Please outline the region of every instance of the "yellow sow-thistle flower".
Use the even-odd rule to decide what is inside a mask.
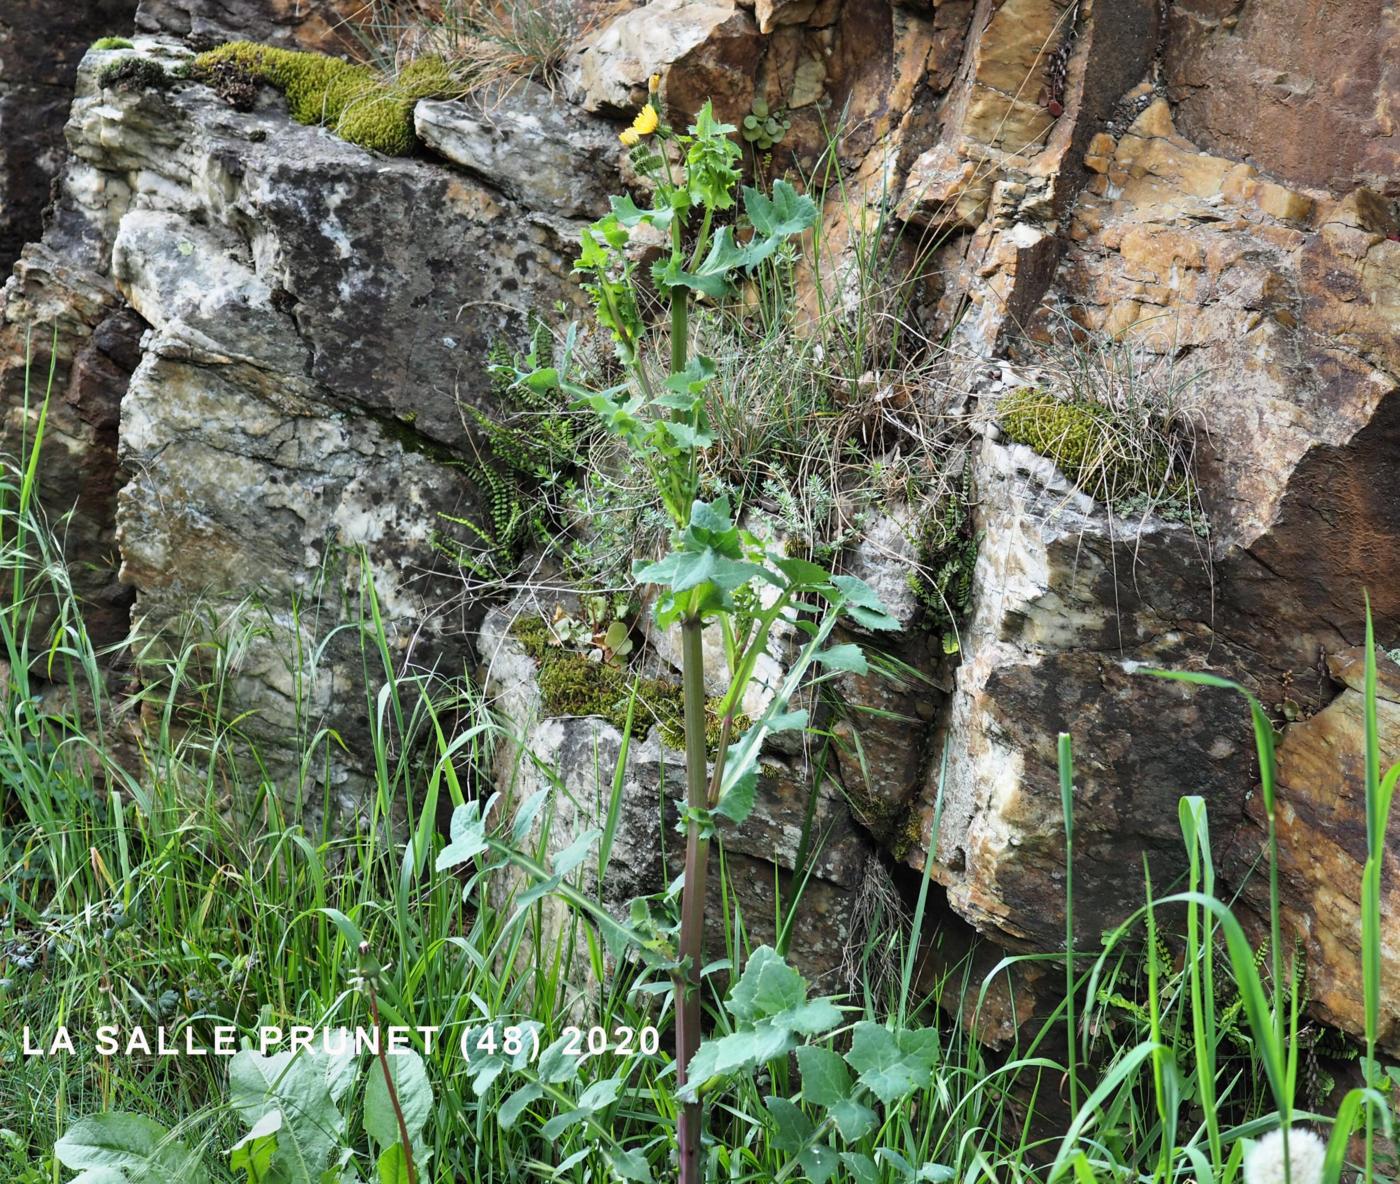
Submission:
[[[643,106],[634,119],[632,125],[618,135],[624,145],[631,147],[636,146],[642,137],[654,133],[659,125],[659,118],[656,108],[649,102]]]

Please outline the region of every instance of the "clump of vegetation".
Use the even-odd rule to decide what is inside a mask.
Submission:
[[[97,83],[101,88],[127,92],[166,89],[176,81],[159,63],[144,57],[128,56],[104,65],[97,74]]]
[[[553,344],[547,329],[538,321],[533,323],[528,350],[516,355],[502,342],[496,342],[487,361],[497,405],[493,414],[464,402],[462,414],[477,429],[482,450],[477,460],[460,462],[485,503],[483,516],[440,515],[444,521],[466,532],[441,531],[435,545],[475,577],[486,581],[499,580],[512,574],[529,546],[552,547],[559,539],[578,489],[575,477],[584,470],[587,428],[550,374]],[[599,586],[602,581],[584,578],[584,586]]]
[[[741,123],[741,136],[760,151],[767,151],[782,139],[791,126],[791,120],[781,112],[770,112],[769,104],[759,97],[752,104],[749,114],[744,117]]]
[[[929,630],[941,635],[944,653],[953,654],[960,650],[957,629],[970,603],[973,574],[982,536],[975,530],[971,512],[972,490],[972,469],[969,461],[964,464],[961,478],[953,488],[947,490],[928,508],[915,541],[917,567],[907,577],[911,589],[924,610],[924,623]]]
[[[283,49],[245,41],[227,43],[196,57],[194,67],[198,75],[227,91],[240,76],[273,86],[286,96],[293,119],[304,124],[325,126],[350,143],[390,155],[407,155],[417,144],[413,123],[413,105],[422,98],[450,98],[465,91],[449,64],[440,57],[422,57],[392,80],[370,67],[323,54]]]
[[[365,57],[386,73],[397,73],[405,60],[413,61],[427,54],[445,59],[476,88],[513,77],[531,78],[553,86],[567,55],[591,27],[597,6],[587,0],[369,0],[350,28],[359,41]]]
[[[550,716],[599,716],[620,730],[626,726],[630,707],[635,726],[654,722],[665,745],[682,750],[685,741],[683,692],[680,683],[665,679],[633,676],[618,663],[595,659],[562,643],[551,624],[538,617],[521,617],[510,632],[538,665],[538,684],[545,713]],[[720,741],[722,700],[713,697],[706,702],[707,742],[712,751]],[[740,735],[751,725],[747,716],[737,712],[732,723],[733,734]]]
[[[129,49],[134,48],[134,44],[129,38],[118,36],[105,36],[94,41],[91,46],[91,50],[102,52],[123,49]]]
[[[1090,496],[1110,504],[1129,496],[1153,496],[1170,500],[1187,496],[1185,478],[1174,471],[1171,454],[1160,436],[1143,432],[1114,414],[1113,409],[1086,398],[1066,398],[1032,387],[1021,387],[1001,399],[996,413],[1005,438],[1028,446],[1053,461],[1064,474]]]

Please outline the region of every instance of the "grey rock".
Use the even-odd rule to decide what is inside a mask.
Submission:
[[[431,150],[458,165],[529,209],[570,217],[592,219],[608,212],[608,196],[618,189],[621,148],[614,126],[585,116],[542,86],[526,83],[453,101],[422,101],[415,108],[416,133]]]
[[[0,377],[12,421],[22,403],[17,327],[22,316],[42,341],[60,328],[64,366],[113,322],[151,327],[140,349],[117,350],[126,369],[108,376],[101,429],[73,427],[66,462],[76,473],[108,474],[107,493],[86,505],[84,554],[109,557],[103,580],[120,589],[113,625],[124,629],[131,595],[145,636],[178,638],[205,628],[200,612],[231,618],[223,639],[239,651],[228,710],[252,712],[246,723],[288,796],[321,796],[278,756],[292,753],[297,729],[333,726],[351,749],[330,775],[347,809],[361,804],[368,747],[364,654],[348,623],[371,590],[378,601],[397,670],[463,669],[468,626],[480,613],[452,563],[434,546],[445,515],[476,513],[476,496],[455,460],[471,448],[462,402],[490,403],[484,358],[497,337],[517,341],[529,311],[578,297],[569,275],[575,226],[522,208],[447,165],[380,157],[287,119],[281,98],[267,94],[250,114],[235,113],[196,83],[147,92],[102,90],[93,77],[103,55],[90,55],[79,74],[67,137],[71,152],[51,227],[7,287],[7,332]],[[188,50],[143,38],[134,52],[175,64]],[[56,499],[71,497],[72,482],[47,486]],[[120,471],[118,465],[116,400],[120,399]],[[112,579],[119,549],[121,584]]]
[[[1032,456],[986,440],[975,469],[979,527],[985,534],[976,569],[974,600],[947,724],[948,766],[940,795],[936,766],[922,794],[923,838],[910,861],[920,868],[929,856],[955,910],[1001,943],[1018,948],[1051,949],[1064,933],[1064,845],[1055,737],[1069,731],[1074,739],[1076,828],[1075,915],[1086,942],[1123,918],[1141,899],[1143,859],[1149,860],[1154,884],[1169,884],[1185,865],[1176,804],[1184,792],[1203,795],[1222,834],[1241,822],[1242,787],[1250,781],[1252,744],[1246,714],[1231,693],[1161,680],[1144,673],[1149,666],[1229,671],[1240,655],[1211,632],[1212,576],[1200,541],[1188,528],[1153,518],[1116,523],[1081,495],[1048,488],[1037,479]]]
[[[582,867],[580,886],[619,917],[625,917],[630,899],[663,892],[684,861],[684,840],[676,828],[684,787],[684,755],[665,747],[655,729],[631,739],[614,820],[609,823],[613,780],[623,736],[605,721],[591,717],[544,717],[533,662],[509,633],[517,614],[541,611],[526,601],[487,614],[477,640],[487,695],[509,738],[498,751],[495,782],[507,813],[539,791],[547,793],[550,805],[533,832],[539,836],[548,817],[548,852],[554,856],[590,829],[612,827],[611,857],[601,882],[592,861]],[[813,812],[813,870],[797,907],[798,940],[793,943],[789,959],[810,978],[829,988],[839,985],[850,942],[861,940],[862,903],[887,877],[867,835],[855,821],[840,789],[829,781],[819,789]],[[755,811],[740,828],[723,821],[718,830],[738,906],[754,942],[774,940],[775,883],[786,908],[794,907],[794,879],[812,777],[802,762],[771,757],[765,759]],[[715,882],[707,904],[711,941],[718,941],[724,927],[723,902]]]

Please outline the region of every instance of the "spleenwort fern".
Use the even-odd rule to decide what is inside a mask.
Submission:
[[[965,464],[957,487],[943,496],[927,519],[917,540],[918,568],[908,576],[909,587],[925,610],[925,621],[929,631],[943,634],[944,649],[950,653],[957,652],[956,630],[970,604],[973,573],[982,535],[975,530],[971,515],[972,475],[970,462]]]
[[[479,579],[495,579],[511,574],[527,547],[548,545],[559,532],[558,513],[547,491],[557,488],[567,493],[570,475],[581,469],[583,446],[576,417],[569,414],[558,384],[537,376],[547,373],[553,343],[545,326],[537,321],[531,326],[530,347],[525,355],[514,354],[501,342],[494,345],[488,357],[488,368],[502,416],[498,419],[473,406],[463,408],[482,442],[479,460],[459,462],[482,500],[484,513],[479,517],[439,515],[459,532],[440,531],[434,545]]]

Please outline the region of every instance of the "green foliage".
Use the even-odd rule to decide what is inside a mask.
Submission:
[[[941,635],[945,652],[956,653],[959,647],[957,630],[970,603],[972,580],[981,539],[972,521],[972,473],[970,460],[964,464],[961,480],[924,511],[919,534],[915,541],[917,567],[907,578],[911,589],[924,609],[924,624],[932,631]]]
[[[583,467],[587,435],[578,415],[570,411],[551,363],[552,343],[546,326],[534,320],[528,352],[514,355],[501,341],[493,346],[488,363],[499,411],[495,416],[465,403],[462,408],[481,434],[484,455],[477,461],[459,462],[486,505],[485,519],[441,514],[445,522],[466,529],[467,539],[441,534],[436,545],[472,574],[484,580],[498,580],[512,573],[528,546],[547,546],[558,536],[574,486],[573,475]]]
[[[745,141],[754,145],[758,150],[767,151],[782,139],[791,126],[791,120],[781,112],[770,112],[768,102],[756,98],[751,106],[750,113],[741,120],[741,133]]]
[[[1172,479],[1170,455],[1161,441],[1123,424],[1108,407],[1088,399],[1063,399],[1028,386],[1006,395],[997,406],[997,418],[1007,439],[1027,446],[1050,459],[1071,480],[1091,496],[1111,504],[1128,497],[1145,495],[1160,500],[1185,496],[1184,482]]]
[[[551,625],[536,617],[523,617],[512,628],[512,633],[538,665],[538,681],[544,712],[550,716],[600,716],[619,730],[626,726],[629,708],[635,695],[634,721],[655,723],[665,744],[678,749],[684,746],[683,699],[680,684],[665,679],[634,676],[616,664],[603,662],[564,647]],[[712,751],[718,742],[721,728],[721,698],[711,698],[706,702],[707,742]],[[740,711],[731,725],[737,735],[748,729],[752,721]]]
[[[159,63],[151,59],[137,56],[125,56],[102,66],[97,75],[97,83],[101,88],[132,92],[167,89],[175,80]]]
[[[207,78],[215,69],[231,66],[285,94],[293,118],[302,123],[325,126],[350,143],[390,155],[407,155],[417,147],[413,123],[413,105],[422,98],[452,98],[465,90],[442,57],[423,57],[410,64],[398,77],[390,80],[371,68],[326,55],[240,41],[227,43],[195,57],[195,71]]]
[[[81,1173],[74,1184],[139,1184],[207,1184],[209,1178],[196,1153],[175,1138],[159,1123],[145,1116],[118,1112],[89,1115],[70,1126],[54,1147],[55,1158],[66,1167]]]
[[[101,52],[123,49],[129,49],[134,48],[134,44],[129,38],[118,36],[106,36],[93,41],[90,50]]]

